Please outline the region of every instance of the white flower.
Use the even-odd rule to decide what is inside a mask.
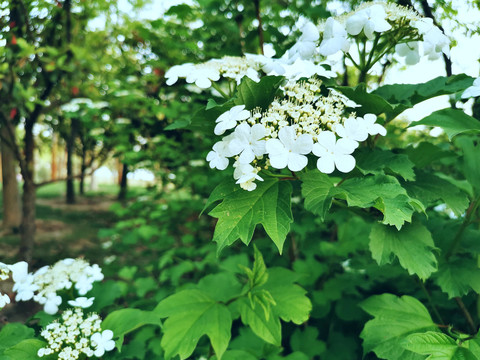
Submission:
[[[195,69],[194,65],[190,63],[184,63],[186,64],[178,65],[174,66],[168,70],[165,74],[165,78],[167,79],[166,84],[170,86],[177,82],[179,77],[185,78],[186,77]]]
[[[46,301],[44,305],[44,312],[51,315],[56,314],[58,311],[58,307],[62,302],[62,298],[55,293],[51,293],[46,295]]]
[[[3,263],[0,262],[0,281],[3,280],[5,280],[9,278],[10,270],[9,265],[7,265]]]
[[[439,58],[443,52],[446,56],[450,57],[450,40],[438,27],[434,27],[423,35],[423,41],[424,55],[428,55],[428,60],[435,60]]]
[[[8,266],[12,273],[12,278],[14,282],[13,290],[17,293],[16,298],[15,296],[16,301],[27,301],[33,298],[34,294],[34,291],[38,290],[38,286],[34,283],[34,279],[33,275],[28,273],[28,264],[23,261]]]
[[[262,156],[265,152],[265,140],[261,140],[265,137],[266,131],[265,127],[261,124],[256,124],[251,127],[246,123],[242,123],[235,128],[232,139],[229,144],[229,149],[234,156],[240,154],[238,161],[243,164],[250,164],[255,158],[255,156]]]
[[[395,46],[395,50],[399,56],[404,57],[405,57],[405,61],[407,65],[414,65],[418,63],[420,59],[419,48],[419,43],[418,41],[415,41],[411,42],[398,44]]]
[[[74,307],[86,308],[91,307],[95,298],[93,297],[89,298],[85,297],[79,297],[74,300],[70,300],[69,299],[68,304]]]
[[[314,24],[310,22],[308,22],[301,28],[302,34],[294,46],[288,50],[288,57],[293,61],[300,57],[302,59],[308,59],[312,58],[315,53],[316,49],[316,43],[319,38],[319,34],[318,30]]]
[[[258,180],[263,181],[263,180],[258,174],[258,169],[254,168],[251,164],[244,164],[237,162],[234,165],[235,168],[233,177],[238,181],[236,183],[241,185],[239,186],[245,190],[251,191],[255,190],[257,185],[254,182],[254,180]]]
[[[93,283],[92,279],[85,275],[81,275],[77,280],[75,286],[75,287],[80,295],[84,295],[93,288]]]
[[[294,171],[300,171],[307,165],[308,159],[305,155],[311,152],[313,143],[312,136],[308,134],[302,134],[297,139],[294,127],[287,126],[280,129],[278,133],[278,139],[269,139],[266,143],[266,150],[269,156],[271,166],[278,169],[282,169],[288,166],[289,170]]]
[[[10,297],[6,294],[0,294],[0,309],[4,307],[5,305],[10,303]]]
[[[204,89],[208,88],[212,85],[212,81],[218,81],[220,78],[220,74],[217,68],[210,66],[207,65],[203,66],[195,66],[194,70],[193,70],[187,75],[186,80],[187,83],[194,83],[200,88]]]
[[[391,29],[391,26],[386,20],[387,15],[383,6],[378,4],[376,4],[369,7],[359,11],[355,13],[347,19],[346,25],[346,29],[349,34],[356,36],[363,30],[366,37],[370,40],[374,38],[374,32],[383,32]]]
[[[368,136],[368,132],[361,122],[355,118],[349,117],[351,118],[346,119],[343,125],[338,123],[334,128],[335,133],[342,138],[351,142],[351,146],[358,147],[358,142],[366,140]]]
[[[85,272],[93,282],[96,281],[100,281],[104,279],[104,276],[102,272],[101,273],[101,269],[98,264],[94,264],[85,268]]]
[[[325,28],[322,41],[319,48],[319,53],[325,56],[332,55],[336,53],[341,50],[347,52],[350,47],[350,43],[347,38],[347,32],[344,26],[331,17],[326,20]]]
[[[307,60],[297,59],[293,64],[285,66],[285,71],[284,76],[290,80],[297,80],[301,78],[308,78],[314,75],[317,75],[328,78],[336,77],[336,73],[332,71],[327,70],[321,65],[314,64],[312,61]]]
[[[468,88],[462,93],[461,98],[463,99],[467,98],[476,97],[480,96],[480,77],[475,80],[474,79],[473,85]]]
[[[100,357],[106,352],[104,351],[111,351],[115,346],[115,342],[112,340],[113,336],[113,332],[110,330],[104,330],[102,333],[98,332],[93,334],[90,339],[93,345],[96,349],[95,348],[94,354],[95,356]]]
[[[340,139],[337,141],[334,133],[330,131],[323,131],[318,136],[318,142],[314,144],[312,150],[313,154],[319,157],[317,161],[317,168],[323,173],[330,174],[335,170],[335,166],[339,171],[346,173],[351,171],[355,166],[355,159],[351,155],[355,149],[353,143],[344,139]]]
[[[222,135],[226,130],[234,128],[237,124],[238,121],[248,119],[250,116],[250,112],[247,110],[245,110],[245,105],[238,105],[233,107],[229,110],[219,116],[216,120],[217,124],[213,132],[217,135]]]
[[[229,162],[228,157],[232,156],[229,151],[229,141],[226,136],[222,141],[218,142],[213,145],[213,150],[208,153],[206,159],[209,163],[210,168],[216,168],[219,170],[225,170],[228,166]]]
[[[432,18],[421,18],[419,19],[410,23],[412,27],[417,29],[419,34],[422,35],[426,34],[428,32],[434,27],[433,20]]]
[[[362,119],[362,117],[357,118],[358,123],[359,121],[360,127],[362,127],[367,131],[369,135],[375,135],[379,134],[383,136],[385,136],[387,132],[385,128],[381,125],[375,123],[377,118],[376,115],[372,114],[365,114]]]

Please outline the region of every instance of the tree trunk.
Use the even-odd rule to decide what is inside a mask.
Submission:
[[[128,172],[128,168],[127,164],[123,164],[122,173],[120,184],[120,190],[118,196],[118,200],[122,201],[125,200],[126,200],[128,187],[127,176]]]
[[[20,201],[19,194],[18,184],[16,176],[16,160],[14,150],[6,143],[2,141],[1,148],[2,178],[3,210],[3,227],[14,232],[18,232],[21,221]],[[3,125],[0,130],[4,139],[9,139],[10,135],[8,129]]]
[[[79,193],[82,195],[84,195],[85,187],[85,174],[87,166],[86,163],[86,150],[84,145],[82,148],[81,166],[80,175]]]
[[[52,136],[52,141],[51,160],[51,181],[56,180],[57,176],[57,165],[58,167],[57,150],[58,145],[57,142],[57,136],[54,132]]]
[[[22,212],[21,235],[19,254],[20,258],[25,261],[30,262],[32,258],[35,238],[35,232],[36,228],[35,224],[36,214],[35,204],[36,200],[36,188],[34,182],[34,145],[33,129],[34,121],[27,119],[25,126],[25,134],[24,138],[25,150],[25,162],[26,168],[21,172],[24,179],[22,201]]]
[[[74,149],[74,144],[76,135],[76,131],[77,123],[76,119],[71,119],[71,131],[67,139],[66,147],[67,153],[67,169],[66,192],[66,204],[75,204],[75,195],[73,167],[73,158],[72,160]]]

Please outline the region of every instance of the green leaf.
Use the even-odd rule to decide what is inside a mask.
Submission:
[[[456,93],[463,90],[472,85],[474,79],[464,74],[460,74],[447,77],[438,77],[422,84],[395,84],[382,86],[373,91],[372,94],[380,96],[394,106],[394,110],[388,117],[393,118],[405,110],[414,106],[414,105],[426,100],[437,96]]]
[[[363,115],[366,113],[373,113],[377,115],[380,114],[389,112],[393,110],[394,108],[385,98],[374,93],[367,92],[366,86],[363,82],[355,87],[339,86],[333,87],[342,93],[350,99],[363,107],[357,109],[358,115]]]
[[[238,189],[226,195],[222,202],[213,209],[209,214],[218,219],[214,234],[213,241],[217,242],[219,252],[226,246],[230,245],[239,238],[243,242],[248,245],[252,237],[256,225],[260,223],[264,228],[266,232],[273,241],[281,254],[286,236],[290,229],[290,224],[293,220],[291,209],[291,196],[292,188],[290,183],[284,181],[280,182],[276,179],[267,179],[263,182],[260,182],[254,191],[247,191]]]
[[[405,154],[408,155],[410,160],[414,163],[417,168],[422,168],[430,164],[443,158],[455,156],[455,153],[446,151],[435,145],[429,142],[422,142],[416,146],[410,146],[405,149]]]
[[[227,302],[232,299],[238,296],[241,292],[242,286],[235,275],[230,272],[225,272],[217,274],[211,274],[204,277],[197,283],[197,288],[202,291],[209,294],[214,300],[222,302]]]
[[[462,148],[463,154],[463,168],[464,174],[469,183],[480,193],[480,168],[479,164],[480,154],[480,145],[478,142],[478,138],[475,139],[470,137],[461,137],[456,140],[456,144]],[[478,124],[480,128],[480,121],[476,120]]]
[[[249,280],[249,288],[252,289],[256,287],[260,286],[266,283],[268,279],[268,274],[266,266],[263,257],[261,253],[255,245],[254,248],[254,262],[252,270],[246,267],[245,266],[244,270]]]
[[[5,349],[11,347],[15,345],[21,341],[26,339],[33,338],[35,334],[34,330],[30,328],[25,325],[18,323],[9,323],[2,328],[0,332],[0,352]]]
[[[463,110],[448,108],[433,112],[432,114],[419,121],[411,123],[410,127],[418,125],[437,126],[442,128],[446,133],[451,140],[455,135],[470,131],[480,132],[480,121],[466,114]]]
[[[355,154],[356,166],[364,175],[368,174],[381,175],[385,169],[391,170],[391,172],[400,176],[407,180],[415,180],[415,174],[413,170],[414,164],[407,155],[401,154],[396,154],[391,151],[376,148],[374,149],[359,149]]]
[[[326,346],[325,342],[318,339],[319,334],[319,330],[314,327],[310,326],[302,330],[299,328],[297,328],[290,338],[290,344],[293,351],[299,351],[304,353],[309,356],[310,359],[312,359],[326,351]]]
[[[467,294],[472,290],[480,294],[480,269],[475,260],[467,258],[459,258],[446,263],[441,263],[438,271],[435,275],[434,280],[441,289],[448,294],[449,298],[460,297]]]
[[[160,302],[153,311],[161,317],[168,317],[164,324],[163,330],[164,334],[161,341],[161,344],[165,352],[165,357],[167,360],[178,354],[182,360],[188,358],[193,352],[201,336],[207,335],[209,338],[216,355],[220,359],[227,348],[230,341],[232,320],[230,312],[225,305],[219,303],[203,292],[199,290],[184,290],[168,297]]]
[[[120,338],[116,342],[117,347],[121,352],[124,337],[126,334],[135,330],[140,327],[148,324],[161,326],[162,324],[159,316],[155,313],[151,311],[146,311],[138,309],[133,309],[122,309],[111,312],[102,323],[102,328],[112,330],[115,336]]]
[[[391,360],[404,359],[408,356],[409,351],[402,348],[402,344],[407,335],[414,333],[437,329],[424,305],[414,298],[409,296],[398,297],[391,294],[383,294],[381,295],[373,296],[362,302],[360,307],[375,318],[366,323],[360,337],[364,340],[363,345],[365,354],[372,351],[380,358]]]
[[[426,206],[437,205],[439,201],[443,201],[454,213],[457,216],[461,216],[467,208],[469,204],[468,195],[450,182],[439,177],[433,174],[420,171],[416,171],[416,180],[412,182],[402,182],[402,186],[406,189],[410,197],[417,199]]]
[[[395,225],[399,230],[405,222],[410,222],[412,214],[417,206],[415,202],[407,196],[407,192],[402,187],[396,178],[386,175],[379,175],[375,176],[371,176],[349,179],[336,187],[334,193],[336,198],[345,198],[349,206],[357,206],[363,208],[374,207],[381,211],[384,215],[383,224]]]
[[[432,250],[436,249],[431,235],[427,228],[418,223],[405,225],[399,232],[394,228],[377,224],[372,227],[369,246],[373,258],[381,265],[392,263],[395,257],[397,257],[401,266],[407,270],[410,275],[416,274],[420,279],[424,280],[437,270],[437,260]]]
[[[472,339],[465,341],[465,345],[471,352],[477,356],[477,360],[480,360],[480,338],[478,332],[476,336],[476,337]]]
[[[245,76],[242,80],[241,84],[238,86],[235,101],[235,105],[245,105],[246,109],[251,110],[259,107],[265,110],[275,98],[277,90],[284,80],[284,77],[278,76],[266,76],[261,78],[259,82],[256,82]]]
[[[235,302],[240,313],[242,323],[249,326],[255,334],[266,342],[279,346],[281,345],[281,326],[279,318],[276,316],[266,316],[264,308],[258,304],[253,305],[247,298],[242,298]]]
[[[242,350],[227,350],[223,356],[223,360],[257,360],[257,357],[254,356],[246,351]],[[212,360],[216,360],[215,356]]]
[[[294,323],[299,325],[308,320],[312,307],[311,301],[309,299],[306,295],[307,291],[294,283],[298,277],[295,273],[287,269],[278,267],[279,268],[270,268],[268,271],[269,275],[268,280],[264,287],[271,295],[275,301],[273,308],[275,314],[285,321],[291,321]]]
[[[428,332],[409,335],[402,343],[402,346],[406,349],[422,355],[431,355],[427,358],[430,360],[478,360],[471,351],[457,344],[454,339],[442,333],[429,331]]]
[[[305,199],[305,209],[319,215],[321,221],[323,221],[331,206],[333,196],[330,195],[330,191],[334,186],[334,181],[327,175],[315,169],[313,170],[301,175],[302,185],[302,194]]]
[[[37,354],[39,349],[48,345],[45,342],[37,339],[27,339],[21,341],[15,345],[9,348],[4,351],[4,355],[8,356],[13,360],[33,360],[39,358]]]

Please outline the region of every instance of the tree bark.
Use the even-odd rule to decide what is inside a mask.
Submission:
[[[263,56],[264,52],[264,38],[262,21],[260,9],[260,0],[253,0],[255,8],[256,19],[258,20],[258,28],[257,26],[258,36],[259,42],[260,52]]]
[[[123,166],[122,170],[122,174],[120,184],[120,190],[118,196],[118,200],[122,201],[126,200],[128,188],[127,173],[128,175],[128,165],[124,163]]]
[[[34,244],[36,225],[35,227],[36,211],[35,207],[36,197],[36,189],[34,181],[34,148],[35,146],[33,132],[33,126],[35,122],[27,118],[25,126],[25,134],[24,138],[25,150],[25,160],[26,168],[21,172],[24,179],[22,199],[22,213],[21,236],[19,255],[23,261],[31,262]]]
[[[51,159],[51,181],[56,180],[57,176],[57,168],[58,164],[57,153],[57,145],[58,147],[57,140],[57,135],[53,132],[52,139]]]
[[[67,155],[67,169],[66,192],[66,204],[74,204],[75,202],[74,174],[73,173],[73,158],[72,160],[74,150],[75,138],[76,137],[77,121],[76,119],[71,119],[71,131],[67,139],[66,147]]]
[[[13,149],[4,141],[2,141],[1,146],[2,178],[3,210],[3,227],[14,232],[18,232],[21,221],[20,201],[16,170],[16,158]],[[2,139],[10,139],[9,131],[3,125],[0,130],[2,134]]]
[[[84,195],[85,189],[85,173],[87,168],[86,159],[86,147],[82,138],[81,139],[82,145],[81,160],[80,179],[79,187],[79,191],[80,195]]]

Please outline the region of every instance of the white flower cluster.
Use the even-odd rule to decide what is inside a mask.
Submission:
[[[8,279],[10,275],[10,271],[9,266],[5,264],[0,262],[0,281],[2,281]],[[4,294],[0,293],[0,309],[1,309],[6,305],[10,303],[10,297],[6,294]]]
[[[74,360],[79,359],[83,353],[90,359],[92,356],[99,357],[103,356],[105,352],[113,349],[115,346],[113,339],[113,332],[110,330],[102,330],[101,325],[102,321],[98,314],[93,313],[84,318],[84,313],[79,307],[72,310],[68,310],[64,311],[60,321],[57,320],[47,326],[42,330],[41,335],[48,343],[46,347],[39,349],[37,355],[41,357],[53,354],[58,353],[58,359],[69,360]]]
[[[246,110],[244,105],[234,106],[216,119],[215,135],[222,135],[228,130],[234,129],[220,141],[214,144],[213,149],[207,156],[210,167],[222,170],[227,168],[231,157],[235,158],[234,169],[234,177],[243,189],[251,191],[256,188],[255,180],[264,180],[257,174],[262,170],[271,167],[278,169],[287,168],[293,172],[300,171],[308,165],[307,155],[311,153],[318,157],[317,168],[324,173],[332,173],[336,168],[343,172],[350,172],[355,166],[355,159],[351,155],[361,142],[367,139],[368,135],[387,135],[384,127],[376,123],[376,116],[368,113],[363,117],[356,117],[355,112],[347,113],[345,108],[358,106],[338,92],[331,90],[328,96],[321,96],[321,82],[313,77],[306,81],[290,82],[284,87],[285,98],[273,101],[264,113],[257,109],[250,111]]]
[[[77,112],[81,109],[80,105],[84,105],[88,108],[93,109],[99,109],[104,108],[109,106],[109,103],[104,101],[93,102],[91,99],[87,98],[75,98],[70,101],[71,102],[66,103],[61,106],[62,111],[69,112]]]
[[[57,294],[58,291],[71,289],[73,284],[79,295],[84,295],[91,290],[95,281],[101,281],[104,277],[98,264],[91,265],[83,259],[72,259],[68,258],[59,261],[52,266],[45,266],[41,268],[34,273],[28,273],[28,264],[25,262],[20,262],[9,266],[14,282],[13,290],[17,293],[16,297],[16,301],[27,301],[32,299],[40,304],[44,305],[44,311],[49,314],[55,314],[62,302],[61,296]],[[76,303],[85,305],[81,307],[87,307],[92,305],[86,298],[78,298]]]
[[[222,77],[234,79],[238,84],[245,75],[255,81],[259,81],[259,71],[261,70],[267,74],[274,72],[281,73],[285,72],[278,60],[259,55],[250,55],[243,57],[226,56],[220,59],[212,59],[206,62],[198,64],[187,63],[180,65],[174,66],[167,71],[165,75],[167,85],[172,85],[177,82],[179,78],[186,78],[186,83],[194,83],[199,87],[205,89],[212,86],[212,81],[217,81]]]
[[[303,34],[289,52],[290,57],[295,58],[299,56],[306,58],[314,56],[317,52],[321,55],[326,56],[333,55],[340,51],[347,52],[359,36],[373,41],[376,35],[389,34],[384,40],[385,50],[389,50],[389,45],[397,43],[395,50],[398,55],[405,58],[407,64],[412,65],[418,62],[421,56],[420,52],[423,47],[423,55],[432,61],[438,58],[443,54],[449,56],[450,46],[450,40],[439,28],[434,25],[432,19],[422,17],[413,10],[391,3],[372,2],[363,4],[355,11],[335,18],[331,17],[319,25],[320,37],[316,27],[310,25],[303,28]],[[316,45],[318,38],[322,38],[317,48]],[[305,51],[306,47],[310,51]]]

